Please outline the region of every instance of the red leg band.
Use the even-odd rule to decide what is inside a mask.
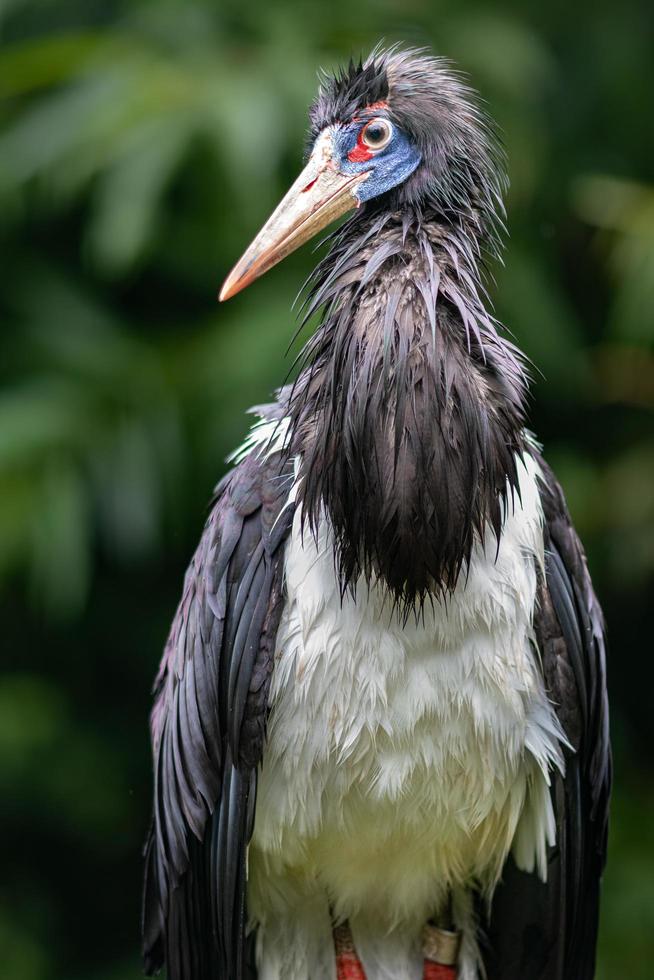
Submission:
[[[356,953],[349,925],[345,922],[335,928],[333,933],[336,958],[337,980],[366,980],[365,973]]]
[[[457,974],[456,966],[439,964],[425,959],[424,964],[423,980],[456,980]]]
[[[336,960],[337,970],[337,980],[366,980],[365,974],[361,963],[356,955],[347,953],[338,955]]]

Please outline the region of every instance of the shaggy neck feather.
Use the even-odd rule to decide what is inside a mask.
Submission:
[[[483,304],[475,239],[413,211],[355,217],[334,237],[331,251],[312,277],[306,315],[323,308],[322,323],[303,351],[304,366],[291,396],[290,413],[294,428],[293,446],[302,461],[299,494],[304,519],[315,533],[325,511],[333,528],[338,569],[343,589],[355,585],[360,576],[385,582],[394,600],[406,610],[428,597],[452,590],[469,559],[474,542],[490,525],[499,543],[505,506],[517,483],[516,456],[521,450],[526,380],[519,352],[500,334]]]

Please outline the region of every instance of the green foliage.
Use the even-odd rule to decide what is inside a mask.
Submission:
[[[614,730],[617,734],[618,793],[604,909],[600,977],[649,978],[654,947],[651,811],[654,779],[646,748],[652,737],[648,612],[654,572],[654,216],[651,11],[644,0],[571,6],[416,0],[337,0],[329,5],[195,0],[72,0],[66,4],[12,0],[0,6],[0,240],[3,256],[0,422],[0,589],[5,602],[5,651],[0,699],[0,786],[8,820],[0,849],[0,943],[6,975],[25,980],[55,977],[121,980],[137,975],[138,849],[146,827],[149,774],[146,735],[149,684],[212,487],[222,472],[224,455],[242,439],[247,405],[263,401],[292,365],[283,355],[295,329],[289,302],[316,259],[307,247],[231,303],[217,307],[214,291],[299,168],[316,69],[370,48],[380,37],[433,46],[468,70],[501,126],[510,161],[509,240],[505,266],[495,270],[497,312],[535,363],[532,422],[566,489],[610,624]]]

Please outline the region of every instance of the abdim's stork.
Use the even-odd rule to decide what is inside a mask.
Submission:
[[[321,322],[305,349],[298,379],[258,412],[259,420],[218,489],[197,551],[192,561],[157,679],[152,724],[155,775],[154,822],[146,853],[144,940],[147,970],[166,966],[170,980],[333,980],[337,975],[395,980],[458,976],[459,980],[588,980],[593,977],[600,877],[604,863],[610,772],[602,617],[560,488],[525,426],[526,375],[523,360],[489,312],[479,267],[498,247],[505,179],[492,132],[471,91],[441,60],[416,51],[378,49],[367,60],[323,81],[311,111],[311,150],[305,169],[228,278],[220,298],[229,298],[338,216],[352,210],[308,284],[307,317],[320,310]]]

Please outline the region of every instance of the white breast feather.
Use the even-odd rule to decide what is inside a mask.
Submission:
[[[405,624],[394,614],[382,588],[359,583],[355,599],[347,593],[341,603],[329,524],[323,519],[317,542],[302,527],[297,513],[285,553],[287,600],[280,625],[270,695],[271,710],[250,855],[249,908],[259,930],[259,980],[332,980],[334,972],[329,913],[348,918],[369,980],[420,980],[419,931],[451,887],[464,940],[459,980],[474,980],[478,961],[468,886],[475,883],[490,897],[510,848],[520,868],[546,876],[546,848],[554,842],[555,826],[548,786],[552,767],[562,768],[562,732],[542,685],[533,636],[536,572],[543,560],[542,518],[535,461],[528,455],[519,463],[520,487],[505,517],[499,552],[492,536],[475,547],[469,569],[450,598],[425,606],[424,615]],[[255,444],[270,440],[269,423],[258,429]]]

